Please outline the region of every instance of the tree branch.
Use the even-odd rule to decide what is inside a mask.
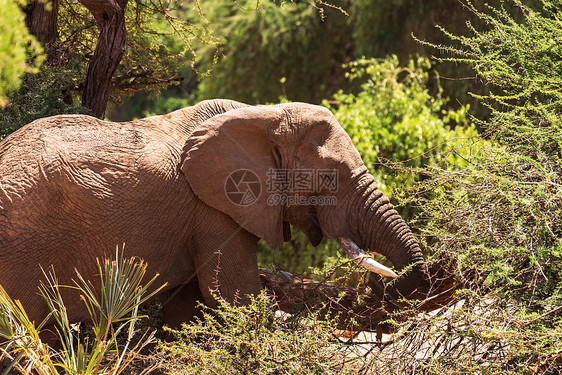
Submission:
[[[301,278],[287,272],[260,268],[260,276],[262,285],[271,291],[275,296],[280,309],[289,313],[296,313],[303,310],[310,311],[317,311],[321,309],[332,316],[339,315],[339,328],[353,330],[377,330],[390,331],[392,327],[380,323],[390,318],[397,320],[402,320],[411,315],[435,310],[449,304],[459,286],[452,273],[448,272],[449,266],[442,264],[434,264],[429,271],[429,279],[425,281],[428,289],[418,294],[418,300],[406,301],[397,301],[384,294],[380,295],[373,288],[361,287],[357,288],[345,287]]]
[[[115,88],[121,90],[140,90],[144,87],[154,85],[167,85],[175,83],[179,83],[183,81],[184,77],[178,74],[167,78],[161,78],[151,77],[149,72],[143,72],[141,73],[132,73],[117,77],[114,78],[111,83],[111,88]]]

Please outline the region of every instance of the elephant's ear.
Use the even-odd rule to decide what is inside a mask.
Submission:
[[[208,205],[229,215],[241,226],[255,235],[266,240],[273,246],[281,246],[283,242],[283,229],[282,204],[268,199],[268,180],[273,169],[277,167],[275,153],[276,142],[289,128],[282,109],[274,106],[256,106],[236,109],[211,118],[196,128],[185,144],[181,169],[195,194]]]

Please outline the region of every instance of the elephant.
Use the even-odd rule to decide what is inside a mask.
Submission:
[[[69,285],[77,269],[85,279],[96,280],[96,259],[111,255],[117,245],[125,244],[123,255],[140,257],[148,263],[148,274],[160,274],[159,283],[168,283],[162,294],[165,321],[174,326],[192,316],[197,298],[212,306],[217,304],[212,289],[227,301],[239,300],[244,303],[261,289],[256,252],[258,240],[263,239],[276,248],[291,238],[290,225],[301,229],[316,247],[324,237],[338,240],[357,262],[385,275],[397,276],[386,288],[389,296],[412,296],[425,279],[423,254],[409,227],[376,185],[349,137],[329,110],[323,107],[304,103],[253,106],[226,99],[214,99],[164,115],[120,123],[105,121],[84,115],[61,115],[35,120],[0,141],[0,283],[9,295],[20,300],[31,319],[39,322],[48,314],[47,307],[35,288],[44,277],[41,268],[53,267],[60,282]],[[74,290],[65,294],[69,317],[74,321],[88,320],[87,311]],[[365,257],[359,249],[385,255],[400,275]]]

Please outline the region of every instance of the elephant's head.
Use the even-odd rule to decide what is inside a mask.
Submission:
[[[382,254],[400,271],[409,266],[387,289],[393,296],[409,296],[415,291],[423,277],[423,258],[418,244],[403,219],[378,189],[350,139],[330,111],[322,107],[300,103],[292,103],[270,106],[254,106],[235,109],[209,119],[196,129],[185,146],[182,170],[195,194],[208,205],[229,215],[243,228],[277,247],[290,238],[290,224],[297,226],[307,234],[313,244],[317,245],[323,237],[338,239],[344,248],[351,253],[359,248]]]

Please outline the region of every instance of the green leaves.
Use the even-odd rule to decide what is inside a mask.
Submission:
[[[117,251],[116,259],[112,261],[105,259],[102,266],[98,261],[98,268],[100,276],[100,293],[77,272],[79,281],[75,285],[84,295],[84,301],[93,320],[94,325],[93,329],[97,339],[105,341],[110,333],[114,336],[125,326],[121,324],[117,330],[113,330],[113,324],[134,319],[138,306],[154,296],[163,286],[147,295],[147,291],[158,275],[154,277],[143,286],[142,282],[145,275],[147,264],[141,259],[132,258],[125,260]],[[128,316],[134,312],[133,318]]]
[[[21,371],[32,369],[36,369],[39,373],[56,374],[55,366],[50,356],[50,348],[39,339],[39,332],[44,322],[37,327],[28,317],[20,302],[12,300],[8,295],[4,289],[0,286],[0,336],[3,340],[0,349],[0,360],[7,359],[11,360],[10,366],[4,370],[3,374],[7,373],[14,367]]]
[[[354,353],[352,348],[339,344],[334,336],[337,321],[323,320],[319,318],[319,312],[310,312],[305,315],[293,315],[277,312],[275,301],[263,291],[258,295],[253,297],[247,306],[230,305],[217,297],[218,306],[215,310],[203,306],[203,319],[182,327],[182,331],[174,331],[177,341],[159,344],[159,356],[163,357],[162,366],[167,373],[184,374],[356,374],[361,366],[369,367],[368,360]]]
[[[335,116],[350,136],[369,170],[375,177],[381,189],[389,196],[395,188],[403,188],[420,179],[421,175],[411,171],[404,171],[404,168],[418,168],[430,165],[435,166],[447,161],[450,166],[463,166],[462,149],[455,149],[464,140],[477,136],[474,127],[467,125],[466,115],[467,107],[462,107],[457,110],[445,110],[446,99],[442,98],[440,90],[436,95],[432,96],[427,88],[429,75],[427,71],[430,67],[429,60],[424,58],[410,61],[407,67],[401,67],[396,56],[392,56],[386,59],[361,59],[349,64],[347,76],[351,81],[360,85],[360,90],[358,94],[340,92],[334,95],[334,101],[323,103],[333,111]],[[400,169],[402,173],[397,176],[387,164]]]
[[[145,346],[153,341],[153,334],[144,334],[135,344],[132,340],[135,333],[135,322],[142,317],[138,315],[138,307],[160,290],[163,286],[155,289],[151,293],[147,291],[157,276],[143,284],[147,265],[140,259],[126,259],[117,251],[115,260],[105,259],[101,264],[98,259],[98,267],[100,278],[100,286],[96,289],[77,272],[78,281],[73,288],[81,293],[93,323],[93,337],[91,342],[80,336],[79,324],[69,321],[67,308],[61,295],[61,287],[53,270],[45,273],[46,283],[41,284],[40,291],[50,310],[49,316],[37,327],[28,318],[19,301],[13,301],[0,286],[0,336],[7,340],[4,344],[1,357],[13,359],[11,365],[21,371],[32,369],[41,374],[58,374],[60,370],[70,374],[119,374],[126,368]],[[61,351],[56,351],[40,340],[39,333],[49,317],[54,323],[54,330],[62,346]],[[126,337],[118,340],[120,333],[126,331]]]
[[[475,355],[448,365],[457,370],[474,360],[470,367],[486,372],[520,373],[530,371],[538,373],[560,373],[560,353],[562,280],[562,135],[562,87],[561,83],[562,9],[560,1],[538,1],[533,8],[518,0],[502,2],[498,8],[485,7],[483,12],[470,3],[466,6],[488,26],[483,31],[469,25],[471,35],[462,37],[447,33],[457,46],[435,46],[450,56],[443,59],[458,63],[468,63],[489,88],[489,94],[477,97],[492,110],[490,118],[477,120],[483,132],[480,142],[474,142],[463,157],[468,161],[459,171],[436,168],[426,171],[426,178],[403,195],[421,209],[417,224],[433,260],[448,260],[457,277],[469,290],[463,302],[473,304],[465,312],[472,327],[477,327],[483,315],[490,317],[489,322],[475,330],[460,325],[444,315],[441,325],[459,328],[453,336],[442,339],[443,343],[456,343],[465,353],[474,342],[485,343],[490,360],[482,361]],[[460,345],[464,337],[470,337],[465,346]],[[460,358],[456,353],[448,359]]]
[[[559,158],[561,152],[559,134],[562,129],[560,114],[562,110],[562,30],[560,9],[562,4],[559,0],[551,1],[538,1],[533,7],[519,0],[500,3],[502,7],[494,8],[488,5],[483,12],[470,2],[466,4],[468,9],[488,26],[483,32],[469,25],[471,36],[457,36],[442,30],[457,45],[446,47],[423,42],[453,56],[439,59],[453,62],[470,64],[479,78],[483,79],[489,86],[490,94],[475,96],[493,110],[490,121],[480,124],[494,136],[494,140],[519,153],[538,158],[545,157],[542,153]]]
[[[346,30],[346,18],[343,12],[328,2],[282,2],[269,0],[233,2],[229,0],[201,3],[205,15],[210,23],[209,27],[215,30],[215,35],[221,42],[217,49],[199,49],[198,63],[203,69],[212,68],[212,74],[202,80],[199,89],[199,99],[225,97],[249,103],[277,102],[281,96],[287,97],[292,101],[319,102],[325,97],[333,92],[344,82],[339,61],[343,61],[349,41],[349,35],[341,30]],[[323,22],[322,15],[327,15],[329,21]],[[279,82],[284,77],[286,82]]]
[[[501,294],[516,298],[525,298],[539,310],[545,298],[558,293],[554,279],[562,277],[562,269],[555,251],[561,244],[562,224],[558,219],[562,213],[561,203],[562,191],[562,119],[562,65],[560,57],[562,45],[561,2],[540,1],[534,9],[516,0],[496,9],[489,7],[483,13],[469,3],[469,9],[490,25],[484,32],[471,28],[472,35],[467,37],[449,36],[461,46],[439,48],[455,55],[446,59],[457,62],[467,62],[491,87],[490,94],[479,98],[492,109],[490,120],[479,123],[492,143],[475,144],[461,174],[455,174],[442,170],[434,170],[421,189],[425,191],[432,189],[437,193],[434,200],[422,201],[421,206],[428,221],[424,233],[432,234],[441,240],[451,254],[459,259],[459,268],[475,277],[469,270],[479,269],[476,280],[486,280],[486,286]],[[463,261],[465,254],[471,254],[469,262]],[[515,284],[522,285],[515,290],[509,286]],[[554,277],[538,277],[547,273]]]
[[[44,59],[41,46],[33,36],[29,35],[25,24],[24,15],[19,6],[23,5],[24,1],[8,0],[0,0],[0,46],[0,108],[4,107],[8,102],[7,95],[19,89],[23,75],[26,73],[36,72]]]

